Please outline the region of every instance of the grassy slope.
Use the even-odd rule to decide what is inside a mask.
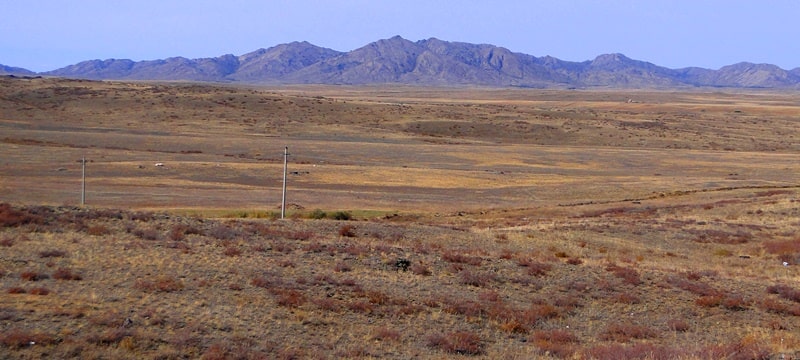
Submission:
[[[798,225],[796,93],[569,92],[526,90],[307,87],[270,89],[2,78],[0,102],[3,201],[28,205],[1,206],[0,353],[11,357],[158,358],[243,356],[276,358],[441,357],[472,353],[488,358],[568,357],[649,358],[753,358],[759,355],[795,352],[800,346],[797,278]],[[296,219],[290,221],[211,219],[222,214],[269,216],[278,202],[283,145],[292,144],[291,202]],[[75,204],[80,170],[75,159],[90,157],[89,203],[100,208],[44,207],[35,204]],[[313,210],[378,209],[357,214],[363,221],[301,220]],[[102,209],[106,207],[178,209],[196,216]],[[409,259],[409,271],[396,271],[397,259]]]

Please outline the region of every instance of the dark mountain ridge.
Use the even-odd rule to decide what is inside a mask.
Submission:
[[[90,60],[48,72],[36,73],[20,68],[0,66],[0,74],[53,76],[99,80],[173,80],[267,84],[411,84],[415,85],[559,88],[588,87],[635,88],[710,87],[777,88],[800,89],[800,68],[785,70],[770,64],[737,63],[715,70],[692,67],[680,69],[670,69],[647,62],[631,59],[621,54],[605,54],[584,62],[565,61],[551,56],[537,57],[493,45],[443,41],[435,38],[413,42],[396,36],[374,42],[348,52],[341,52],[304,42],[287,43],[237,56],[228,54],[213,58],[191,59],[176,57],[161,60],[135,61],[124,59]]]

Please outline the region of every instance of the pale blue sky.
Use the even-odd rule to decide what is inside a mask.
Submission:
[[[350,51],[374,41],[398,35],[413,41],[435,37],[442,40],[492,44],[536,56],[552,55],[563,60],[578,61],[590,60],[599,54],[619,52],[633,58],[672,68],[697,66],[715,69],[742,61],[775,64],[787,70],[800,67],[800,0],[750,1],[722,0],[605,0],[496,1],[376,0],[278,0],[266,1],[244,0],[0,0],[0,64],[42,71],[52,70],[85,60],[114,58],[118,59],[149,60],[177,56],[196,58],[232,54],[237,55],[291,41],[308,41],[316,45],[340,51]]]

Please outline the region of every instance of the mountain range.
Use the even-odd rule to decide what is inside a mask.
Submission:
[[[287,43],[237,56],[228,54],[212,58],[188,59],[180,56],[159,60],[137,61],[123,59],[89,60],[52,71],[37,73],[21,68],[0,65],[0,74],[52,76],[98,80],[171,80],[265,84],[407,84],[433,86],[467,86],[557,88],[587,88],[594,87],[627,88],[722,87],[800,89],[800,68],[786,70],[774,65],[742,62],[715,70],[695,67],[672,69],[629,58],[621,54],[603,54],[590,61],[572,62],[549,56],[539,57],[515,52],[494,45],[444,41],[434,38],[414,42],[397,36],[373,42],[350,52],[341,52],[304,42]]]

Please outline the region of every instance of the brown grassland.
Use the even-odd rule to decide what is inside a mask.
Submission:
[[[174,83],[113,82],[1,77],[0,90],[0,358],[161,359],[289,359],[390,358],[743,359],[800,358],[800,92],[710,90],[654,91],[312,86],[256,87]],[[288,219],[279,220],[284,146],[289,146]],[[80,206],[81,162],[86,157],[86,205]]]

